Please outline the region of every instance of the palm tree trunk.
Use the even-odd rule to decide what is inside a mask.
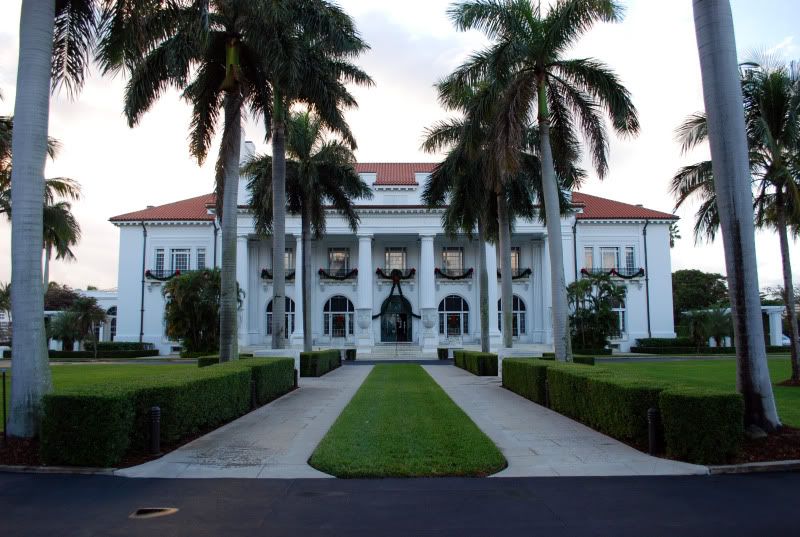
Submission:
[[[286,330],[285,321],[285,268],[284,264],[285,246],[285,218],[286,214],[285,187],[285,119],[282,99],[276,90],[274,101],[272,141],[273,156],[272,165],[273,220],[273,283],[272,348],[281,349],[285,347]]]
[[[568,306],[566,282],[564,271],[563,250],[559,196],[559,186],[554,167],[550,138],[550,129],[549,112],[545,81],[539,83],[538,100],[538,120],[540,132],[540,145],[543,193],[550,261],[553,335],[555,356],[558,361],[568,361],[572,360],[570,335],[568,328]]]
[[[236,277],[237,243],[237,220],[239,169],[241,130],[241,98],[233,92],[227,92],[224,99],[224,120],[225,126],[223,166],[224,183],[223,188],[223,211],[221,223],[221,245],[222,251],[220,305],[220,361],[224,362],[238,359],[238,289]]]
[[[478,257],[479,267],[479,286],[480,294],[479,298],[480,318],[480,332],[481,352],[490,352],[489,319],[488,276],[486,256],[485,233],[485,227],[483,218],[478,218],[478,235],[479,253]]]
[[[787,318],[790,325],[791,381],[800,381],[800,364],[798,358],[800,354],[800,339],[794,293],[792,271],[789,250],[789,246],[783,192],[783,187],[777,189],[775,206],[778,232],[781,252]]]
[[[306,204],[304,204],[301,220],[302,246],[302,261],[303,265],[302,284],[303,319],[304,335],[303,347],[305,352],[312,351],[313,336],[311,322],[311,235],[310,210]]]
[[[12,139],[12,254],[11,302],[12,320],[12,352],[15,357],[12,367],[11,396],[11,412],[6,431],[9,436],[30,438],[37,434],[40,422],[42,397],[52,389],[45,334],[41,250],[43,231],[44,172],[47,150],[51,62],[54,25],[55,3],[32,0],[23,0],[21,10],[18,68]]]
[[[43,281],[43,292],[46,296],[49,284],[49,268],[52,255],[52,246],[48,243],[45,247],[44,272]]]
[[[743,396],[745,409],[745,425],[757,425],[766,431],[774,431],[780,426],[767,364],[756,264],[751,184],[742,97],[731,8],[728,0],[693,0],[694,17],[707,117],[715,190],[723,239],[737,357],[737,388]]]
[[[508,206],[504,191],[501,186],[501,191],[496,194],[498,209],[499,237],[501,256],[500,255],[501,285],[502,327],[503,343],[504,348],[513,348],[513,302],[511,260],[511,243],[510,223],[508,211]]]

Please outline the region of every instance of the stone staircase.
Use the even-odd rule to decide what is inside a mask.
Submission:
[[[437,359],[435,353],[429,354],[423,354],[421,346],[413,344],[399,344],[376,344],[369,352],[359,351],[357,356],[357,360],[376,360],[380,361],[403,360],[433,360]]]

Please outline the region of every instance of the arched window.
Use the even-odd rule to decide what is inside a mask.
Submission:
[[[116,336],[117,320],[116,315],[117,317],[117,307],[112,305],[107,311],[107,317],[109,321],[110,328],[109,341],[114,341]]]
[[[526,306],[522,299],[517,295],[513,295],[512,309],[513,313],[513,324],[512,337],[518,337],[522,334],[526,334]],[[502,331],[502,299],[498,299],[498,330]]]
[[[438,308],[439,316],[439,334],[448,336],[459,336],[468,334],[469,330],[469,308],[467,302],[462,297],[455,295],[449,295],[441,301]]]
[[[325,304],[323,312],[323,329],[324,335],[329,335],[335,338],[341,338],[354,333],[354,307],[352,302],[347,298],[341,295],[337,295],[330,298]]]
[[[286,338],[295,331],[295,302],[290,298],[285,296],[285,316]],[[270,336],[273,334],[272,316],[273,306],[273,302],[271,299],[267,306],[266,321],[267,326],[266,329],[266,334]]]

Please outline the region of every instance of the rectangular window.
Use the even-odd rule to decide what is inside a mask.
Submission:
[[[171,270],[174,272],[179,271],[184,272],[189,270],[190,264],[190,249],[171,249]]]
[[[349,271],[350,252],[348,248],[328,248],[328,268],[330,273],[341,275]]]
[[[165,265],[164,267],[165,257],[165,253],[164,249],[156,249],[155,254],[155,264],[154,269],[158,277],[162,277],[164,273]]]
[[[594,252],[593,247],[584,247],[584,268],[591,270],[594,266]]]
[[[396,269],[405,270],[407,257],[406,252],[406,248],[402,247],[390,247],[385,249],[385,270],[391,270]]]
[[[626,312],[626,305],[624,300],[620,300],[612,305],[612,310],[617,317],[617,333],[612,336],[618,338],[622,337],[627,331]]]
[[[197,270],[204,270],[206,267],[206,252],[205,248],[198,248],[196,253],[197,257]]]
[[[445,273],[453,275],[460,274],[464,271],[463,256],[463,247],[444,247],[442,250],[442,269]]]
[[[520,247],[511,247],[511,262],[512,276],[515,277],[519,275],[520,271],[520,267],[521,251]]]
[[[292,248],[286,248],[284,258],[284,270],[290,270],[295,269],[295,262],[294,253]]]
[[[601,264],[601,268],[605,270],[617,269],[620,267],[619,258],[619,248],[615,247],[606,247],[600,248]]]
[[[625,247],[625,267],[628,273],[632,273],[636,270],[635,263],[635,253],[633,247]]]

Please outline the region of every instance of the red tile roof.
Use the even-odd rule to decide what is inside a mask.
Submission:
[[[437,164],[435,163],[358,163],[355,170],[359,173],[377,173],[375,184],[377,186],[417,186],[415,173],[431,173]]]
[[[214,204],[215,197],[213,193],[167,204],[148,208],[142,210],[115,216],[110,219],[111,222],[139,221],[143,220],[152,221],[212,221],[214,217],[208,214],[207,206]]]
[[[584,205],[583,212],[576,215],[576,218],[580,220],[613,220],[617,219],[630,220],[677,220],[678,218],[672,214],[649,209],[636,205],[628,204],[604,198],[577,192],[573,192],[573,203]]]

